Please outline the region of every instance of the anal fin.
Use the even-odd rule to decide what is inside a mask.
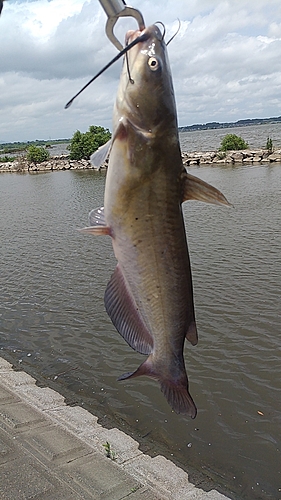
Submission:
[[[117,330],[130,346],[141,354],[151,354],[153,347],[153,339],[144,322],[140,314],[134,299],[129,289],[122,272],[118,264],[107,286],[104,298],[106,310],[112,322]]]

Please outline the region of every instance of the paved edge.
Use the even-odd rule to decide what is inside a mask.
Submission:
[[[55,391],[47,387],[41,388],[36,385],[36,380],[23,371],[15,371],[10,363],[0,357],[0,385],[18,398],[25,404],[39,412],[52,425],[61,430],[61,435],[65,431],[72,436],[73,440],[80,440],[81,444],[88,446],[95,455],[99,454],[101,461],[105,456],[104,443],[108,442],[114,455],[112,462],[137,484],[148,488],[148,498],[155,498],[163,500],[228,500],[226,496],[215,490],[207,492],[189,483],[188,474],[161,455],[152,458],[139,450],[139,443],[123,432],[115,428],[107,429],[98,424],[98,418],[79,406],[71,407],[66,405],[64,397]],[[139,497],[131,489],[130,499]]]

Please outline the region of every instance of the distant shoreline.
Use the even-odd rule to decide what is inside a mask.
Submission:
[[[202,130],[207,130],[222,129],[242,127],[258,125],[274,124],[281,123],[281,116],[277,117],[265,118],[245,119],[239,120],[235,122],[209,122],[205,124],[195,124],[188,126],[184,126],[178,128],[179,132],[188,132]]]
[[[235,122],[208,122],[204,124],[195,124],[178,127],[178,132],[188,132],[204,130],[210,130],[223,129],[245,127],[259,125],[281,124],[281,116],[277,117],[264,118],[246,119],[242,119]],[[1,155],[5,154],[1,149],[6,146],[13,145],[21,145],[26,144],[28,148],[28,146],[33,145],[40,146],[44,146],[48,148],[52,148],[60,144],[70,144],[71,138],[66,139],[41,140],[27,141],[18,141],[8,142],[0,141],[0,156]]]

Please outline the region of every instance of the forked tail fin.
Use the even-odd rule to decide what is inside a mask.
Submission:
[[[127,373],[123,374],[118,380],[123,380],[137,377],[143,375],[149,376],[156,379],[160,382],[161,390],[165,396],[169,404],[175,412],[189,415],[193,420],[196,416],[197,410],[193,400],[188,390],[188,380],[184,369],[180,380],[169,379],[156,372],[151,361],[151,356],[149,356],[145,362],[141,364],[135,372]]]

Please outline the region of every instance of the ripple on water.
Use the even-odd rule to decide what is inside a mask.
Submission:
[[[75,230],[87,224],[87,214],[93,208],[103,204],[104,176],[94,172],[64,172],[30,176],[1,175],[0,202],[4,210],[1,227],[1,283],[3,292],[0,310],[2,351],[10,353],[16,363],[21,359],[21,366],[56,384],[57,389],[72,394],[72,399],[84,404],[94,412],[110,415],[120,425],[132,430],[145,447],[172,456],[185,465],[191,464],[240,494],[240,498],[276,499],[280,481],[280,438],[281,432],[280,409],[280,286],[281,280],[280,245],[280,207],[281,171],[279,166],[247,168],[206,167],[189,169],[195,174],[222,190],[235,208],[228,209],[196,203],[185,203],[184,209],[193,273],[199,340],[198,347],[185,346],[185,356],[191,391],[199,410],[195,421],[173,414],[155,382],[146,378],[119,383],[115,380],[123,373],[134,370],[145,358],[131,350],[115,330],[105,312],[103,297],[106,284],[115,266],[110,239],[83,236]]]

